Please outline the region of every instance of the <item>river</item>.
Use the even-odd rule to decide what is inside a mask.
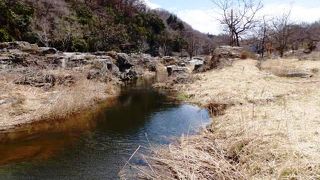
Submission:
[[[75,117],[70,121],[51,124],[46,124],[47,129],[38,133],[30,133],[34,128],[23,128],[19,130],[19,136],[23,135],[23,138],[18,138],[0,143],[0,179],[119,179],[118,174],[120,170],[139,145],[147,147],[151,144],[158,145],[164,145],[170,143],[174,139],[184,134],[192,134],[196,133],[210,123],[210,117],[207,111],[196,106],[188,104],[172,102],[165,94],[154,90],[148,85],[143,83],[139,85],[124,87],[120,96],[114,102],[111,106],[107,106],[95,113],[81,118]],[[139,158],[132,158],[132,164],[144,164]],[[17,136],[13,131],[9,136]]]

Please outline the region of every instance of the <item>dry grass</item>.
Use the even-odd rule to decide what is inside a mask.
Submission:
[[[118,91],[116,86],[110,83],[109,84],[87,80],[85,76],[86,73],[66,70],[51,70],[50,74],[61,75],[72,74],[75,78],[75,83],[69,86],[60,85],[48,90],[41,88],[14,84],[13,80],[17,78],[17,74],[2,74],[0,81],[0,100],[7,102],[0,105],[0,107],[5,111],[1,111],[0,116],[0,129],[8,129],[23,124],[45,119],[62,119],[67,117],[80,110],[89,108],[98,102],[112,96],[117,95]]]
[[[320,70],[319,61],[303,61],[296,59],[272,59],[274,60],[269,60],[261,63],[260,67],[261,69],[272,73],[278,76],[283,77],[289,77],[295,74],[298,75],[300,74],[302,78],[305,75],[319,76],[320,75],[319,70]]]
[[[317,74],[310,78],[289,78],[276,76],[269,72],[278,70],[281,60],[264,62],[268,65],[268,71],[260,71],[257,67],[257,61],[251,60],[236,61],[232,67],[200,74],[197,81],[188,85],[181,85],[177,88],[190,97],[193,102],[206,106],[212,102],[219,104],[229,104],[228,108],[222,116],[215,117],[211,131],[195,137],[184,139],[176,145],[171,145],[169,149],[157,150],[156,157],[157,162],[161,162],[165,170],[159,171],[165,173],[174,179],[298,179],[320,179],[320,90],[320,78]],[[284,60],[282,68],[290,70],[297,68],[307,70],[320,68],[320,62],[308,61]]]

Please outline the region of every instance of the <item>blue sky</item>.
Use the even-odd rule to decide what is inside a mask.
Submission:
[[[218,34],[223,31],[221,26],[217,20],[220,17],[215,13],[213,3],[209,0],[145,0],[147,4],[153,8],[162,8],[170,11],[176,14],[183,20],[190,24],[194,28],[202,32],[207,33]],[[263,9],[260,13],[260,15],[264,15],[275,16],[280,15],[289,10],[292,9],[291,16],[291,20],[295,22],[312,22],[320,20],[320,0],[262,0],[264,5]]]
[[[183,9],[192,8],[200,8],[205,9],[210,6],[212,6],[212,2],[209,0],[199,0],[198,1],[192,0],[150,0],[150,2],[157,4],[166,9],[175,8]],[[266,4],[275,3],[285,3],[289,4],[292,3],[308,7],[320,6],[320,0],[264,0],[263,2],[266,6]]]

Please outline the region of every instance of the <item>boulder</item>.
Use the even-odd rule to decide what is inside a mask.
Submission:
[[[0,58],[0,64],[3,64],[8,65],[12,63],[12,57],[8,55],[1,55]]]
[[[1,54],[0,55],[0,64],[13,65],[17,65],[17,64],[21,65],[25,65],[26,61],[26,59],[30,54],[23,52],[17,49],[10,49],[9,52]]]
[[[167,56],[166,56],[162,58],[162,63],[167,66],[170,65],[176,65],[178,61],[175,57]]]
[[[199,64],[195,65],[194,71],[197,72],[203,72],[211,69],[215,69],[222,68],[227,66],[231,66],[236,59],[243,58],[241,57],[244,51],[245,50],[241,47],[221,46],[220,46],[213,51],[212,58],[206,59],[204,61],[203,65]]]
[[[109,51],[105,53],[107,54],[105,55],[112,57],[113,59],[117,59],[117,54],[119,54],[115,51]]]
[[[56,77],[54,75],[48,74],[36,73],[33,72],[26,74],[22,77],[15,80],[14,82],[15,84],[24,85],[28,85],[36,87],[52,87],[54,86],[56,81]]]
[[[213,52],[213,55],[210,63],[210,67],[211,69],[222,68],[226,66],[231,66],[233,62],[236,58],[241,58],[241,53],[243,52],[243,48],[239,47],[223,46],[222,46],[218,48]]]
[[[134,80],[138,78],[138,73],[132,68],[130,69],[124,70],[126,71],[122,73],[120,77],[121,80],[124,81],[129,81]]]
[[[95,56],[108,56],[108,53],[104,51],[97,51],[93,53]]]
[[[13,42],[8,42],[0,43],[0,49],[15,49],[25,52],[33,54],[35,54],[39,53],[39,48],[37,44],[31,44],[27,42],[21,41],[17,41]]]
[[[67,68],[71,68],[78,67],[80,66],[89,64],[89,63],[87,59],[87,54],[83,53],[63,53],[64,58],[63,57],[63,61],[66,61],[61,64],[65,64],[64,66]]]
[[[228,58],[232,59],[237,58],[241,58],[241,55],[244,50],[242,47],[223,46],[219,46],[221,47],[216,48],[213,53],[214,56],[218,56],[222,58]]]
[[[120,71],[118,67],[114,64],[112,58],[108,56],[104,57],[102,58],[104,59],[97,59],[93,61],[93,67],[94,69],[98,69],[99,71],[103,73],[110,72],[115,76],[120,76]]]
[[[57,49],[50,47],[41,47],[40,46],[39,51],[41,55],[56,54],[58,52]]]
[[[175,75],[179,74],[188,73],[188,68],[174,65],[170,65],[172,66],[167,66],[167,71],[169,76]]]
[[[134,64],[132,60],[127,54],[123,53],[118,53],[117,55],[116,64],[121,72],[126,72],[126,70],[127,70],[134,66]]]
[[[100,71],[97,69],[92,69],[88,72],[87,77],[87,79],[92,80],[93,79],[97,79],[102,77],[102,75],[101,71]]]
[[[202,58],[193,58],[193,59],[189,61],[189,63],[193,68],[193,72],[197,72],[201,71],[202,67],[203,68],[205,60]]]

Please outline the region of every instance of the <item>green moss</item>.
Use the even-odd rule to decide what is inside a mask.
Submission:
[[[182,101],[186,101],[190,99],[191,98],[187,95],[182,93],[179,93],[177,96],[177,100]]]

